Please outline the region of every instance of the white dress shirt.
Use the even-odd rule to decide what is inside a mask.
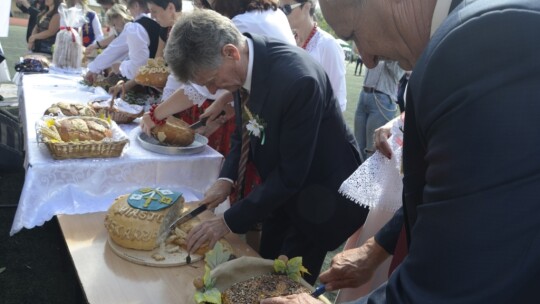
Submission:
[[[91,62],[88,66],[89,71],[96,73],[110,67],[114,62],[122,61],[120,65],[120,74],[131,80],[135,77],[139,67],[147,63],[149,56],[149,49],[150,41],[148,33],[142,25],[136,22],[130,22],[125,25],[119,36],[112,41],[106,49]],[[136,20],[148,15],[142,14],[136,18]]]
[[[326,32],[319,28],[318,27],[316,32],[306,47],[306,51],[323,67],[330,80],[334,94],[337,98],[342,112],[346,110],[347,99],[346,98],[347,93],[346,91],[345,68],[345,58],[343,50],[335,38]]]

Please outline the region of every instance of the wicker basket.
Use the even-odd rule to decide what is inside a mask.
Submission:
[[[45,142],[53,158],[58,160],[69,159],[94,158],[106,158],[119,157],[122,153],[125,146],[129,141],[127,138],[120,141],[102,142],[90,141],[77,143],[69,142],[56,143],[50,142]]]
[[[39,131],[45,120],[52,117],[45,117],[36,123],[36,129],[39,141],[45,144],[50,152],[52,157],[57,160],[70,159],[93,158],[105,158],[120,157],[126,145],[129,141],[124,132],[113,122],[111,122],[111,129],[113,133],[112,138],[99,141],[64,142],[59,142],[44,140]]]
[[[119,109],[114,107],[115,96],[117,96],[119,92],[116,90],[112,93],[113,97],[111,99],[108,107],[99,106],[98,103],[90,103],[96,112],[98,112],[98,116],[105,115],[102,117],[110,117],[114,122],[121,124],[127,124],[133,122],[136,118],[141,117],[144,113],[144,107],[142,107],[140,112],[136,113],[131,113],[119,110]],[[124,100],[126,92],[125,87],[123,82],[119,82],[122,86],[121,99]]]

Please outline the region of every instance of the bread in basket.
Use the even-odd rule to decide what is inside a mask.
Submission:
[[[143,115],[144,111],[144,107],[141,105],[136,105],[130,104],[125,101],[126,91],[123,80],[118,83],[123,85],[120,86],[121,92],[121,98],[115,98],[119,93],[119,88],[115,88],[112,94],[113,96],[110,101],[105,100],[103,101],[96,101],[90,104],[101,116],[110,118],[114,121],[118,123],[125,123],[123,124],[131,123],[135,119]]]
[[[129,141],[118,127],[114,123],[107,120],[94,117],[72,116],[74,117],[53,117],[47,116],[38,122],[36,127],[42,141],[46,144],[54,159],[86,158],[97,157],[97,158],[114,157],[120,156],[125,146]]]

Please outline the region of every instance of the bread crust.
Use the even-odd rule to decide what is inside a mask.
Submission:
[[[190,129],[188,124],[182,120],[172,116],[167,118],[166,122],[162,125],[157,125],[153,128],[151,132],[153,137],[157,139],[160,142],[172,146],[184,147],[190,145],[194,142],[195,138],[195,132],[191,129]]]

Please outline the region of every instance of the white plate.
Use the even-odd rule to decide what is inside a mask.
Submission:
[[[185,147],[178,147],[165,145],[159,142],[159,141],[143,132],[140,132],[137,137],[138,143],[145,149],[157,153],[171,155],[186,155],[199,153],[203,151],[205,147],[208,143],[208,139],[201,135],[196,133],[194,142],[190,145]]]

